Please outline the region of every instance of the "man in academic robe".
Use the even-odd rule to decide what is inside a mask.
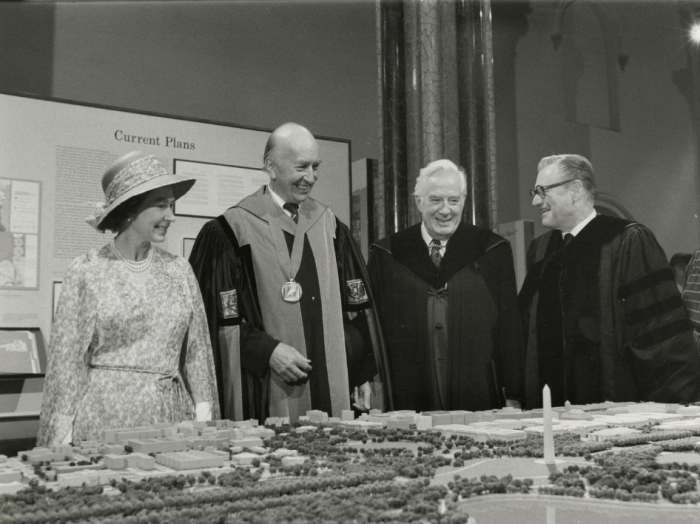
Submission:
[[[686,403],[700,400],[700,358],[693,342],[690,325],[665,254],[650,230],[641,224],[610,216],[598,215],[594,208],[596,184],[593,168],[588,160],[578,155],[555,155],[540,160],[535,190],[531,190],[532,204],[540,208],[543,225],[552,230],[533,240],[529,253],[529,270],[519,296],[527,331],[526,386],[527,408],[542,406],[542,388],[547,383],[551,391],[552,405],[597,403],[604,401],[652,401],[666,403]]]
[[[365,410],[369,408],[371,390],[369,382],[377,372],[382,372],[381,341],[362,257],[348,230],[326,206],[310,197],[321,163],[317,142],[307,128],[289,122],[277,128],[269,137],[264,154],[264,168],[271,181],[204,226],[196,239],[190,258],[204,298],[215,357],[224,416],[232,419],[278,417],[289,417],[292,422],[312,408],[337,417],[350,408],[350,395],[352,390],[355,408]]]
[[[466,175],[450,160],[439,160],[429,164],[419,173],[414,194],[423,219],[420,223],[386,237],[370,247],[369,270],[386,344],[394,408],[424,411],[439,410],[485,410],[507,406],[518,407],[523,397],[523,382],[517,295],[512,253],[508,241],[488,230],[461,222],[467,191]]]

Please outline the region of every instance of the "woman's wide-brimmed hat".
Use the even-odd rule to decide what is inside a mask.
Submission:
[[[100,232],[104,232],[104,223],[106,218],[117,208],[132,197],[143,194],[149,191],[167,186],[172,186],[175,199],[180,198],[193,186],[196,180],[190,177],[168,173],[161,163],[152,155],[148,155],[139,151],[134,151],[119,158],[106,170],[102,178],[102,185],[105,196],[105,202],[91,203],[95,209],[95,213],[85,219],[88,224]]]

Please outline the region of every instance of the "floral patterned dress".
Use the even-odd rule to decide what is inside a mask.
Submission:
[[[146,283],[140,283],[115,256],[108,245],[75,260],[70,266],[65,277],[50,341],[50,351],[39,428],[38,445],[45,446],[63,442],[72,430],[73,441],[100,439],[103,430],[194,419],[192,395],[211,404],[213,419],[220,416],[212,350],[199,287],[188,262],[153,246],[154,257]]]

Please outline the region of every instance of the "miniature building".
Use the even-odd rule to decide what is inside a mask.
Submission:
[[[593,415],[593,420],[613,426],[636,427],[640,427],[649,424],[650,419],[641,415],[618,414],[614,416],[603,416]]]
[[[53,467],[58,474],[71,473],[84,470],[91,470],[102,469],[103,465],[90,463],[85,465],[76,465],[72,466],[67,462],[60,463],[55,463]]]
[[[58,461],[62,461],[65,457],[65,453],[54,453],[51,449],[45,448],[35,448],[31,450],[18,453],[18,456],[25,456],[27,457],[26,461],[32,464],[44,461],[50,461],[48,462]]]
[[[497,419],[492,422],[488,423],[495,427],[506,429],[520,429],[531,426],[535,424],[525,422],[521,420],[507,419]]]
[[[279,427],[285,424],[289,424],[289,417],[268,417],[265,421],[265,426],[272,426]]]
[[[432,429],[433,426],[432,421],[432,417],[428,416],[418,415],[414,418],[417,430],[423,430]]]
[[[103,463],[106,468],[114,470],[121,470],[126,469],[127,465],[126,456],[124,455],[116,455],[108,454],[103,457]]]
[[[523,417],[523,410],[510,407],[506,407],[495,412],[494,414],[495,420],[506,419],[519,419]]]
[[[137,468],[145,470],[150,470],[154,469],[155,463],[155,458],[151,456],[141,453],[132,453],[125,456],[126,457],[127,467],[132,468]]]
[[[22,476],[21,472],[13,470],[6,468],[2,468],[4,469],[0,469],[0,484],[4,484],[21,480]]]
[[[412,423],[412,419],[410,420],[401,420],[397,418],[389,418],[386,422],[387,429],[402,429],[409,430]]]
[[[288,456],[281,458],[281,462],[283,466],[293,466],[302,464],[309,458],[304,456]]]
[[[592,420],[592,415],[580,409],[573,408],[569,410],[560,414],[560,420]]]
[[[310,410],[306,412],[306,414],[311,422],[324,423],[328,422],[328,414],[324,412],[317,410]]]
[[[466,419],[466,415],[474,412],[462,410],[456,410],[454,411],[450,411],[451,419],[451,424],[461,424],[463,425],[467,423]]]
[[[390,417],[390,415],[386,414],[370,414],[366,417],[368,421],[381,423],[384,427],[385,426],[387,421]]]
[[[257,454],[246,452],[245,452],[234,455],[231,456],[231,463],[242,466],[245,465],[251,465],[253,461],[260,458]]]
[[[57,445],[53,445],[51,448],[55,453],[60,454],[69,455],[73,453],[73,447],[69,445],[65,444],[61,444]]]
[[[523,431],[526,433],[538,435],[544,435],[544,426],[533,426],[525,428]],[[559,434],[567,432],[568,428],[565,426],[557,424],[552,424],[552,434]]]
[[[422,414],[431,416],[432,420],[433,427],[451,425],[452,423],[452,415],[448,412],[426,412]]]
[[[3,494],[11,495],[15,494],[19,491],[26,488],[26,484],[18,481],[8,482],[9,483],[0,484],[0,495],[5,495]]]
[[[156,462],[176,470],[181,470],[211,468],[224,465],[225,458],[221,455],[195,450],[186,451],[169,453],[161,453],[156,456]]]
[[[685,417],[696,417],[700,416],[700,406],[686,406],[684,407],[679,407],[676,413]]]
[[[361,429],[365,431],[370,428],[379,428],[383,427],[383,424],[362,419],[362,417],[353,421],[341,421],[340,423],[345,426],[353,427],[357,429]]]
[[[596,431],[589,434],[588,437],[589,440],[597,441],[601,441],[622,436],[637,434],[641,433],[640,431],[632,428],[626,427],[617,427],[613,428],[609,428]]]
[[[80,472],[75,472],[59,475],[57,479],[59,486],[65,487],[72,486],[76,487],[84,485],[89,486],[96,486],[109,484],[111,480],[119,480],[120,476],[119,473],[107,471],[78,471]]]
[[[291,450],[283,448],[278,448],[278,449],[271,453],[270,455],[280,459],[287,456],[293,456],[298,454],[297,450]]]
[[[261,438],[257,437],[246,437],[248,438],[236,439],[232,439],[229,443],[233,446],[247,447],[258,446],[262,446],[263,442]]]
[[[670,422],[683,420],[684,416],[673,413],[659,412],[646,412],[642,413],[640,412],[639,414],[652,421],[663,422]]]
[[[651,402],[643,402],[645,403],[634,404],[626,407],[627,413],[668,413],[669,405],[661,403]]]
[[[131,446],[134,452],[145,453],[145,454],[152,453],[183,451],[187,449],[186,441],[182,439],[164,438],[162,439],[135,439],[127,441],[127,445]]]
[[[700,418],[691,418],[675,421],[664,422],[656,427],[655,429],[662,430],[687,430],[700,429]]]
[[[449,425],[433,426],[433,430],[438,432],[442,435],[449,438],[453,435],[461,435],[470,437],[479,442],[488,440],[488,430],[481,427],[475,427],[471,425],[457,425],[447,424]]]
[[[100,449],[102,454],[118,454],[124,452],[124,446],[120,444],[103,444]]]
[[[507,442],[511,442],[521,440],[527,438],[527,434],[525,431],[514,429],[503,429],[498,428],[494,429],[487,430],[487,433],[490,438],[494,440],[498,440]]]

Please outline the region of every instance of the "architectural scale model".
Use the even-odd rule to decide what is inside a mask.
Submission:
[[[84,496],[87,509],[73,515],[67,507],[61,522],[165,522],[184,511],[247,522],[247,515],[269,512],[270,522],[284,522],[291,503],[298,518],[304,520],[314,497],[325,500],[336,513],[329,520],[359,519],[357,512],[424,512],[436,516],[444,515],[448,522],[468,522],[469,500],[478,495],[500,493],[538,498],[557,494],[585,499],[616,499],[667,505],[670,501],[695,506],[700,500],[697,484],[700,455],[700,407],[652,403],[617,403],[549,408],[546,401],[544,410],[524,411],[508,408],[491,411],[380,412],[375,409],[355,420],[350,410],[337,419],[313,410],[292,425],[287,419],[269,418],[262,427],[255,421],[184,422],[105,431],[102,439],[28,450],[12,458],[0,457],[0,522],[43,522],[40,507],[20,503],[30,496],[56,509],[66,497]],[[348,506],[332,500],[341,496],[355,504]],[[106,504],[110,510],[93,510]]]

